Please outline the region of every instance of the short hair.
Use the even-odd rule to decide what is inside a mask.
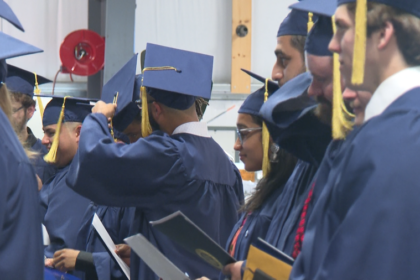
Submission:
[[[303,59],[305,62],[305,45],[307,36],[297,35],[292,35],[291,38],[291,45],[300,52]]]
[[[19,102],[23,105],[22,106],[26,109],[32,106],[36,107],[36,103],[34,99],[30,96],[29,95],[18,92],[14,92],[10,90],[9,91],[14,101]]]
[[[384,4],[368,2],[367,27],[367,36],[370,37],[375,32],[379,30],[385,26],[386,22],[391,22],[395,30],[395,35],[399,49],[401,52],[407,64],[413,66],[420,65],[420,18],[404,11]],[[356,7],[356,3],[351,3],[347,5],[348,11],[354,15]]]

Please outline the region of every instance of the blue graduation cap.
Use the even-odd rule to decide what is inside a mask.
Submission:
[[[156,101],[168,107],[180,110],[186,110],[194,104],[196,97],[200,97],[206,99],[210,99],[212,84],[213,56],[211,56],[183,50],[148,43],[146,49],[141,94],[142,104],[148,104],[147,99],[148,94]],[[142,106],[142,136],[147,137],[152,131],[149,121],[148,106]]]
[[[307,95],[307,91],[312,81],[312,76],[308,71],[299,75],[286,83],[274,93],[272,95],[265,104],[264,103],[260,110],[260,114],[266,121],[274,124],[278,127],[284,129],[306,112],[311,108],[312,109],[316,106],[317,102],[312,98]],[[285,116],[292,116],[285,118],[281,116],[285,112]],[[295,114],[290,115],[291,111]]]
[[[314,25],[307,37],[305,44],[305,51],[310,54],[318,56],[332,56],[332,54],[328,48],[330,42],[333,36],[333,31],[332,22],[330,17],[320,16]]]
[[[24,31],[24,30],[20,22],[17,17],[12,10],[8,4],[2,0],[0,0],[0,17],[6,20],[16,27],[22,31]]]
[[[45,95],[39,95],[39,96],[52,98],[50,102],[46,105],[43,116],[43,127],[54,124],[57,124],[56,130],[51,148],[49,152],[44,156],[44,160],[49,163],[55,163],[56,159],[56,155],[59,143],[59,137],[61,130],[61,126],[63,122],[78,122],[82,123],[86,117],[91,113],[92,106],[90,105],[90,101],[97,101],[96,99],[88,98],[84,98],[67,96]]]
[[[263,105],[265,101],[265,95],[266,89],[265,84],[263,87],[248,96],[239,109],[237,113],[243,113],[258,116],[260,117],[260,110]],[[267,80],[267,89],[268,97],[270,97],[273,93],[279,89],[279,85],[271,80]],[[266,79],[254,73],[244,69],[240,69],[252,77],[264,83],[266,82]]]
[[[298,10],[304,12],[310,12],[319,15],[319,17],[308,35],[305,46],[305,51],[310,54],[318,56],[332,56],[332,53],[328,50],[328,46],[333,36],[333,30],[331,18],[334,14],[336,9],[337,4],[337,0],[305,0],[294,4],[288,7],[294,10]]]
[[[46,83],[52,82],[52,81],[39,75],[37,75],[33,72],[30,72],[12,65],[7,65],[7,70],[8,72],[6,80],[6,84],[9,90],[13,92],[20,93],[28,95],[32,97],[34,96],[34,87]]]
[[[337,7],[337,0],[305,0],[298,2],[289,6],[290,9],[297,10],[305,12],[311,12],[318,15],[322,16],[331,17],[335,14],[335,11]]]
[[[43,50],[31,45],[21,41],[2,32],[0,32],[0,42],[1,40],[0,49],[0,59],[4,59],[16,57],[35,53],[43,52]]]
[[[112,103],[116,102],[117,106],[115,114],[113,118],[113,125],[117,130],[122,131],[133,121],[135,117],[140,111],[140,99],[141,75],[136,76],[136,67],[138,54],[135,54],[103,87],[101,99],[102,100],[107,103]]]
[[[307,12],[296,10],[292,10],[288,15],[283,21],[280,26],[277,35],[277,37],[288,35],[297,35],[306,36],[308,33],[308,31],[313,23],[317,18],[317,16],[309,17]]]
[[[274,93],[262,107],[260,112],[267,125],[269,131],[275,143],[302,160],[318,165],[321,161],[325,150],[331,139],[331,127],[321,122],[312,112],[317,106],[317,102],[312,98],[307,95],[307,90],[312,81],[311,75],[306,72],[285,83],[279,90]]]
[[[171,108],[184,110],[192,106],[196,97],[201,97],[210,100],[212,83],[213,57],[211,56],[192,52],[153,44],[148,43],[146,48],[145,63],[143,71],[143,81],[142,85],[147,88],[147,93],[157,101]]]

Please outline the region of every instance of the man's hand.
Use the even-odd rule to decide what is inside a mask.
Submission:
[[[130,259],[131,251],[131,247],[125,244],[118,244],[117,243],[115,252],[129,267],[130,265]]]
[[[238,262],[226,265],[223,269],[222,273],[225,275],[229,275],[231,276],[231,280],[241,280],[241,269],[243,262],[244,261],[240,261]]]
[[[53,262],[54,267],[63,272],[64,272],[76,269],[75,268],[77,256],[81,252],[76,250],[71,249],[64,249],[57,251],[54,253],[54,257]]]
[[[94,107],[92,109],[92,113],[100,113],[106,116],[108,120],[114,116],[117,105],[115,104],[107,104],[102,101],[98,101]]]

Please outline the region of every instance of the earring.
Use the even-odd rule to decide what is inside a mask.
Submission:
[[[273,143],[270,145],[269,158],[270,162],[272,163],[276,163],[278,162],[278,158],[277,154],[280,149],[280,146],[276,145],[278,144]]]

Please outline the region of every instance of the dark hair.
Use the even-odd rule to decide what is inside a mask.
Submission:
[[[209,105],[208,100],[207,100],[203,98],[196,98],[195,102],[196,110],[197,115],[199,120],[201,120],[202,119],[207,106]]]
[[[35,100],[31,97],[29,95],[18,92],[13,92],[9,90],[10,94],[14,101],[22,103],[22,106],[26,109],[32,106],[36,106],[36,104]]]
[[[386,22],[391,22],[395,30],[395,35],[399,49],[401,52],[407,64],[414,66],[416,65],[420,65],[420,19],[415,16],[404,11],[384,4],[374,3],[368,2],[367,27],[367,36],[370,37],[375,32],[385,27]],[[354,15],[356,7],[356,3],[351,3],[347,5],[348,11]]]
[[[269,196],[275,191],[280,188],[283,188],[286,182],[287,182],[295,167],[297,160],[295,157],[284,150],[280,148],[277,153],[277,157],[278,161],[270,163],[270,171],[268,175],[259,181],[254,192],[251,196],[246,202],[244,206],[241,207],[240,211],[247,212],[251,212],[260,208]],[[262,125],[262,120],[259,116],[251,115],[255,124]]]
[[[306,39],[307,38],[306,36],[298,35],[292,35],[291,38],[291,43],[292,47],[293,47],[299,51],[304,61],[304,57]]]

